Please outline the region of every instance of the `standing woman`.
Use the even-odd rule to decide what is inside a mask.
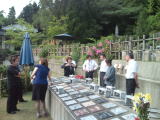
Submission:
[[[50,69],[48,67],[48,60],[44,58],[40,58],[39,64],[35,66],[34,70],[31,76],[31,80],[32,79],[34,78],[33,83],[33,89],[32,100],[36,101],[37,117],[38,118],[42,116],[42,115],[47,116],[48,116],[48,115],[45,105],[45,97],[48,84],[47,78],[48,76],[49,80],[51,80],[50,73]],[[40,109],[42,105],[43,110],[41,113]]]
[[[115,79],[116,81],[115,76],[115,69],[113,65],[112,64],[112,60],[106,60],[106,63],[108,67],[106,73],[104,77],[105,83],[107,86],[115,86]]]
[[[7,80],[8,84],[8,93],[7,108],[7,113],[11,114],[15,114],[17,110],[18,111],[20,110],[18,109],[17,109],[18,95],[20,94],[18,94],[20,82],[20,74],[19,70],[17,66],[18,66],[19,60],[17,56],[12,56],[10,61],[11,63],[12,64],[8,67],[7,72],[8,82]]]
[[[64,76],[70,77],[68,76],[70,75],[74,75],[75,74],[75,70],[76,64],[75,65],[72,61],[72,56],[71,58],[70,56],[66,58],[66,63],[65,63],[60,67],[64,69]]]

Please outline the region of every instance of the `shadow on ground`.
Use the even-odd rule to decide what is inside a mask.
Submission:
[[[28,93],[24,95],[24,99],[29,101],[25,103],[18,103],[18,108],[22,111],[15,113],[17,114],[11,115],[6,113],[6,106],[7,98],[0,98],[0,120],[34,120],[38,119],[36,117],[35,106],[33,101],[31,101],[31,93]],[[49,116],[48,118],[42,117],[43,118],[39,118],[39,120],[51,120],[51,119]]]

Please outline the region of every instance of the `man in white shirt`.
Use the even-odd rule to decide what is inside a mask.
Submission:
[[[108,68],[108,67],[105,60],[106,60],[106,58],[105,54],[101,54],[100,57],[101,62],[100,69],[100,86],[105,87],[104,80],[104,76]]]
[[[138,67],[137,63],[134,59],[134,57],[132,53],[128,53],[130,54],[126,55],[126,60],[128,63],[128,65],[126,69],[127,70],[126,73],[125,78],[126,76],[126,91],[127,95],[134,95],[136,87],[139,88],[138,80],[138,76],[137,71],[138,73]]]
[[[98,68],[98,65],[95,60],[94,61],[90,55],[87,55],[86,59],[87,58],[87,60],[85,60],[85,61],[83,65],[83,69],[85,72],[85,76],[86,78],[90,78],[93,79],[93,75],[94,71]]]

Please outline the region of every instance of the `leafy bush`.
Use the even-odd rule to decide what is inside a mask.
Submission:
[[[1,82],[0,84],[1,84],[0,93],[2,93],[1,96],[6,96],[7,95],[7,80],[5,79],[0,81]],[[6,77],[6,71],[7,71],[7,67],[5,65],[0,65],[0,74],[1,76],[0,77],[2,79]],[[2,78],[1,77],[2,77]]]
[[[40,54],[39,52],[39,57],[47,58],[49,54],[50,49],[54,46],[52,45],[45,45],[47,46],[43,46],[43,49],[42,47]]]
[[[79,45],[80,44],[76,45],[75,46],[73,49],[72,55],[72,59],[76,61],[77,63],[79,61],[80,57],[80,50]]]

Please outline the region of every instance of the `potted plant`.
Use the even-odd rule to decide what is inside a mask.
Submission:
[[[150,108],[151,99],[151,95],[150,94],[146,94],[138,93],[134,95],[133,104],[133,108],[136,112],[138,116],[138,117],[134,119],[136,120],[149,120],[149,116],[148,118],[149,113],[148,109]]]

